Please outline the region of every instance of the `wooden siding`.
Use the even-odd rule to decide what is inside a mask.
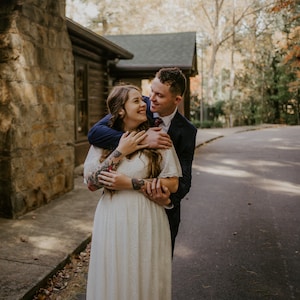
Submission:
[[[76,138],[75,145],[75,166],[81,165],[84,161],[89,145],[87,138],[87,132],[96,122],[106,114],[106,100],[108,92],[107,58],[104,50],[100,52],[98,48],[97,54],[86,49],[83,49],[77,46],[73,46],[74,60],[75,65],[84,65],[86,72],[86,81],[87,113],[87,130],[80,135],[78,135],[78,129],[76,124],[75,133]],[[77,97],[75,94],[75,100],[77,105]],[[75,92],[77,89],[75,79]],[[75,119],[77,115],[77,108],[76,112]]]
[[[91,63],[89,65],[89,83],[88,81],[89,87],[89,128],[94,125],[97,121],[105,115],[107,111],[106,106],[106,100],[108,93],[108,80],[106,72],[103,68],[104,63],[101,64]]]
[[[109,82],[113,79],[109,79],[108,68],[108,64],[118,59],[132,59],[133,54],[106,39],[87,29],[67,18],[66,21],[70,39],[72,43],[73,57],[74,55],[75,77],[74,85],[75,93],[75,126],[74,130],[75,136],[75,165],[77,166],[83,163],[89,146],[87,135],[89,129],[100,119],[106,114],[106,99],[108,94]]]

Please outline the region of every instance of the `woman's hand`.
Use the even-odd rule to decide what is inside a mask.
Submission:
[[[146,138],[147,134],[144,129],[143,131],[137,132],[125,132],[122,136],[120,140],[119,144],[116,150],[117,150],[125,156],[130,154],[138,150],[149,147],[148,146],[148,144],[141,144],[142,141]]]
[[[132,187],[131,180],[132,179],[127,176],[112,170],[110,171],[102,171],[99,176],[98,174],[98,179],[100,184],[104,185],[105,188],[112,190],[118,190],[131,189]]]

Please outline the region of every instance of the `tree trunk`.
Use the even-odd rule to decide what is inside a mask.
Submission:
[[[230,73],[229,92],[229,99],[230,103],[232,101],[234,88],[235,74],[234,56],[235,44],[235,30],[234,26],[235,22],[235,0],[233,0],[233,14],[232,18],[233,30],[231,48],[231,54],[230,69]]]

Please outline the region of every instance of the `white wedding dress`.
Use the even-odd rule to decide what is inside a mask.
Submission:
[[[116,191],[112,193],[103,188],[103,193],[100,199],[95,213],[90,262],[88,275],[87,294],[87,300],[171,300],[171,243],[168,219],[164,208],[150,201],[139,192],[131,190]],[[140,153],[131,158],[122,160],[117,171],[133,178],[146,178],[148,158]],[[163,160],[161,173],[159,177],[181,176],[181,168],[175,150],[172,148],[162,151]],[[84,167],[85,175],[97,165],[102,150],[91,145]]]

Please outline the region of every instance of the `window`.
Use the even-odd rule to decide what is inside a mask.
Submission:
[[[88,64],[76,61],[76,68],[75,72],[76,76],[75,81],[75,88],[76,110],[76,116],[75,120],[76,120],[75,136],[77,141],[81,140],[85,140],[88,132],[88,79],[87,81],[88,75]]]

